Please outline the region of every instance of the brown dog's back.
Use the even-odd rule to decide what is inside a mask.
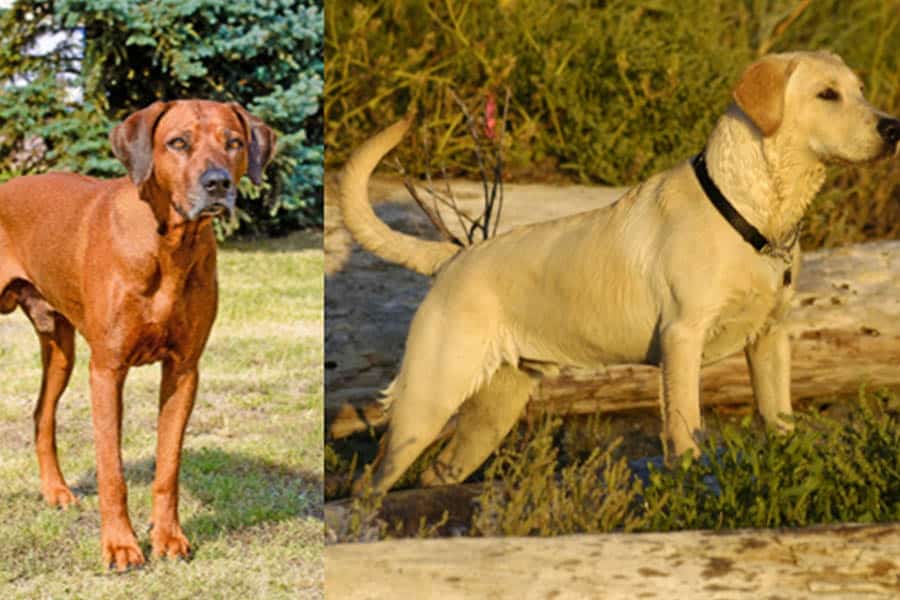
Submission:
[[[23,279],[32,283],[49,302],[69,318],[80,330],[83,319],[83,279],[85,252],[88,243],[105,243],[100,240],[89,240],[85,232],[88,216],[95,211],[103,209],[102,205],[126,180],[104,181],[72,173],[50,173],[17,178],[0,185],[0,289],[5,288],[12,280]]]

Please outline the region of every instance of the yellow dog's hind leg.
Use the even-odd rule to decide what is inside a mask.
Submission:
[[[537,377],[510,365],[505,364],[496,371],[491,379],[462,405],[459,412],[456,430],[447,445],[441,452],[435,463],[423,473],[421,483],[426,486],[460,483],[480,466],[499,445],[521,415],[530,395],[539,381]]]

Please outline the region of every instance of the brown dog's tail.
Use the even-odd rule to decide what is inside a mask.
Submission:
[[[372,172],[384,155],[396,146],[410,127],[414,116],[408,116],[368,140],[353,153],[345,165],[340,179],[339,198],[344,224],[358,243],[365,249],[379,257],[425,275],[433,275],[446,261],[462,249],[451,243],[424,240],[393,230],[376,216],[368,199],[367,185]]]

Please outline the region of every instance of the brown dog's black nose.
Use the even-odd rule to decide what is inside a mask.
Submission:
[[[223,169],[219,168],[209,168],[200,176],[200,184],[206,191],[210,197],[224,197],[231,187],[231,177],[229,173]]]
[[[883,117],[879,119],[877,126],[877,130],[887,144],[889,144],[891,148],[896,148],[898,141],[900,141],[900,120],[892,118]]]

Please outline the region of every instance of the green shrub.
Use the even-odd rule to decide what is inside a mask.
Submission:
[[[11,41],[0,49],[0,178],[55,169],[74,170],[98,176],[120,175],[125,171],[112,157],[107,138],[110,128],[129,113],[156,100],[196,97],[239,102],[279,132],[279,152],[267,171],[266,187],[256,191],[245,181],[239,202],[244,231],[279,233],[321,220],[323,138],[321,113],[323,14],[319,0],[235,0],[227,3],[216,0],[62,0],[38,2],[18,1],[0,17],[0,36]],[[44,32],[67,31],[75,35],[74,43],[62,44],[44,56],[36,56],[28,49]],[[23,147],[34,135],[43,139],[48,151],[36,160],[23,162]],[[83,90],[83,102],[69,97],[65,87],[75,85]]]
[[[662,457],[624,457],[621,441],[600,419],[578,420],[545,417],[514,429],[480,472],[473,479],[484,479],[468,535],[557,535],[619,531],[672,531],[686,529],[716,529],[798,527],[843,522],[870,523],[900,521],[900,420],[897,413],[900,398],[886,394],[871,394],[849,404],[841,419],[800,412],[795,417],[795,431],[786,435],[765,429],[748,416],[739,423],[711,424],[700,460],[685,456],[670,467],[660,466]],[[414,535],[389,526],[379,514],[381,500],[365,486],[366,494],[352,503],[347,530],[336,534],[344,541]],[[346,496],[357,466],[369,459],[357,460],[357,452],[341,446],[326,451],[326,469],[330,476],[344,476],[346,484],[330,497]],[[433,450],[417,461],[416,473],[427,467],[436,455]],[[432,536],[440,524],[421,524],[420,531]],[[365,479],[371,475],[367,466],[360,475]]]
[[[646,482],[633,475],[624,459],[615,457],[617,442],[601,438],[586,457],[579,451],[562,459],[553,440],[565,437],[566,428],[559,419],[550,420],[528,437],[513,433],[486,468],[484,489],[473,524],[473,533],[492,535],[557,535],[588,532],[795,527],[841,522],[886,522],[900,519],[900,423],[897,416],[883,410],[894,401],[884,394],[861,398],[841,421],[811,414],[797,414],[795,431],[788,436],[760,428],[748,417],[739,425],[727,424],[706,439],[701,460],[686,455],[672,467],[654,467],[651,460],[644,469]]]
[[[665,506],[651,515],[647,530],[704,529],[730,529],[748,527],[795,527],[838,522],[882,522],[900,519],[900,425],[897,418],[878,409],[879,402],[868,403],[861,397],[859,405],[842,421],[804,414],[797,415],[796,432],[787,436],[750,427],[748,418],[740,427],[726,426],[720,435],[713,436],[704,444],[705,458],[696,461],[687,458],[670,470],[651,470],[650,481],[643,493],[647,506]]]
[[[473,521],[473,534],[490,536],[503,535],[560,535],[572,533],[605,532],[621,529],[628,531],[646,523],[648,519],[633,509],[641,490],[640,482],[633,482],[626,460],[615,455],[619,441],[599,445],[585,457],[575,459],[568,465],[560,464],[558,451],[554,444],[554,439],[561,426],[561,419],[547,418],[532,436],[524,440],[514,433],[497,452],[485,473],[485,483]]]
[[[374,4],[335,0],[329,4],[325,74],[326,166],[338,166],[362,140],[416,106],[420,115],[420,134],[398,150],[408,171],[423,173],[427,157],[459,174],[474,176],[477,172],[465,123],[447,91],[452,87],[477,113],[488,94],[511,90],[509,133],[505,138],[509,175],[543,179],[562,173],[573,180],[616,185],[633,184],[696,153],[729,100],[730,89],[742,69],[764,51],[831,48],[864,77],[871,102],[889,112],[900,113],[900,11],[896,0],[817,1],[784,29],[796,0],[691,0],[676,2],[626,0],[549,2],[545,0],[501,0],[494,2],[387,0]],[[873,167],[835,169],[826,192],[812,210],[804,244],[814,247],[900,234],[900,170],[894,161]]]

